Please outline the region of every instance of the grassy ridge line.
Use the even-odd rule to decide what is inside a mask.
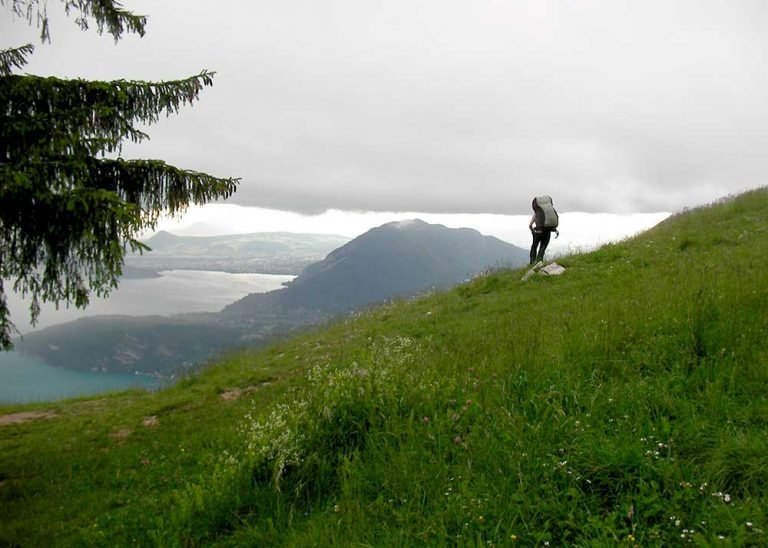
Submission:
[[[638,238],[560,261],[569,269],[561,278],[519,282],[521,271],[496,272],[446,293],[382,308],[256,354],[240,355],[184,385],[158,395],[129,395],[110,398],[102,411],[85,412],[86,402],[57,405],[61,419],[0,429],[0,541],[78,543],[335,545],[492,544],[592,543],[665,544],[687,541],[761,544],[766,512],[766,354],[762,343],[768,331],[764,314],[768,284],[761,259],[767,250],[765,190],[673,218]],[[230,386],[259,386],[253,401],[224,402],[217,396]],[[159,426],[139,429],[143,416],[158,416]],[[133,429],[124,440],[109,436],[124,429]]]

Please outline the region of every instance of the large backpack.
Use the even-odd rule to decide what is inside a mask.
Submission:
[[[546,195],[534,197],[532,205],[536,218],[536,222],[537,228],[546,229],[554,229],[558,227],[559,221],[559,216],[553,205],[551,196]]]

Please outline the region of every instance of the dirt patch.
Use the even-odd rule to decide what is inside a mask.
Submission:
[[[13,424],[19,424],[34,420],[41,419],[54,418],[58,416],[54,411],[34,411],[32,412],[22,412],[3,415],[0,415],[0,427]]]
[[[235,400],[245,395],[252,393],[256,391],[260,388],[271,384],[271,381],[266,381],[257,385],[253,385],[242,388],[237,388],[221,393],[219,396],[222,400],[229,401]]]
[[[119,440],[124,440],[128,438],[132,434],[133,430],[129,428],[125,428],[116,432],[110,433],[109,436],[114,439]]]
[[[154,416],[147,416],[143,417],[142,422],[143,426],[148,427],[154,427],[159,425],[159,421],[157,415],[152,415]]]
[[[230,401],[235,400],[242,396],[244,392],[244,389],[237,388],[221,393],[219,396],[219,398],[226,401]]]

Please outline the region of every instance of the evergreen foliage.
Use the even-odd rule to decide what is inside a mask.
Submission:
[[[135,236],[154,226],[161,213],[179,214],[191,203],[201,204],[232,195],[239,180],[177,168],[159,160],[126,160],[119,157],[124,140],[137,143],[149,137],[136,125],[156,123],[161,116],[177,113],[182,106],[194,103],[203,87],[212,85],[214,73],[207,71],[181,80],[158,82],[128,81],[92,81],[14,74],[12,70],[21,68],[35,48],[29,45],[0,51],[0,348],[10,349],[13,329],[2,281],[12,281],[14,290],[32,298],[30,313],[34,322],[39,313],[40,301],[87,306],[91,291],[102,297],[117,285],[126,252],[145,249]],[[129,13],[113,0],[65,0],[66,12],[77,14],[76,23],[85,30],[93,18],[100,33],[107,32],[118,40],[124,32],[144,33],[146,18]],[[36,20],[43,40],[50,40],[46,7],[35,0],[0,1],[30,23]]]

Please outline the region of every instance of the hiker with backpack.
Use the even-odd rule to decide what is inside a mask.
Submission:
[[[559,222],[559,217],[554,207],[550,196],[545,195],[533,198],[532,206],[534,213],[529,223],[529,229],[531,230],[533,241],[530,253],[530,264],[533,265],[542,261],[553,231],[556,233],[556,238],[560,235],[557,229]]]

